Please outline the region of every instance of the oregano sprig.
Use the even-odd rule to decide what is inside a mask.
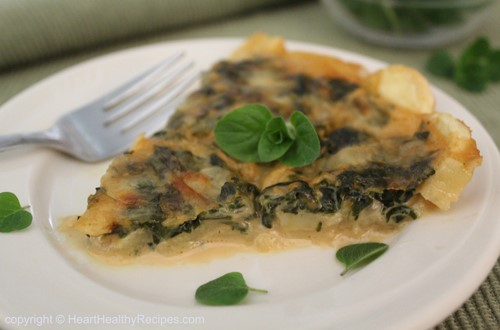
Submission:
[[[288,121],[281,117],[273,116],[271,112],[264,104],[249,104],[238,108],[223,116],[217,123],[214,130],[215,140],[218,146],[228,154],[234,158],[244,162],[269,162],[278,160],[287,165],[293,167],[304,166],[312,163],[320,155],[320,141],[314,127],[305,114],[298,111],[293,112]]]
[[[489,82],[496,82],[500,81],[500,49],[494,49],[487,38],[479,37],[467,46],[456,59],[446,50],[437,50],[430,56],[426,64],[427,70],[437,76],[453,80],[457,85],[467,90],[474,92],[480,92],[485,90]]]

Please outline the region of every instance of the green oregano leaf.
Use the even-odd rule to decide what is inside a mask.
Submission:
[[[283,118],[279,117],[275,117],[267,122],[265,131],[263,133],[260,138],[258,146],[258,153],[261,162],[270,162],[280,158],[285,154],[293,143],[295,138],[294,134],[287,125]]]
[[[312,124],[306,116],[302,112],[296,111],[291,116],[290,120],[291,124],[295,129],[296,138],[294,143],[287,152],[280,160],[283,163],[292,167],[304,166],[313,162],[320,154],[320,143],[319,138]]]
[[[429,72],[433,73],[435,75],[447,78],[453,78],[455,70],[455,61],[452,56],[448,51],[444,50],[438,50],[431,55],[428,60],[426,66]]]
[[[482,37],[478,38],[463,51],[457,62],[457,67],[454,78],[456,83],[460,86],[468,90],[477,92],[485,90],[486,87],[489,80],[489,63],[490,45],[488,40]]]
[[[342,263],[345,267],[344,271],[340,274],[343,275],[353,269],[366,265],[379,257],[388,250],[388,245],[383,243],[369,242],[367,243],[361,243],[344,246],[337,251],[336,256],[337,260]]]
[[[459,64],[455,73],[454,78],[457,85],[467,90],[474,92],[481,92],[485,90],[489,79],[489,75],[488,68],[487,64],[482,62],[471,61],[469,62],[464,62]]]
[[[272,114],[267,107],[259,104],[251,104],[236,109],[227,114],[218,121],[214,130],[216,144],[226,152],[233,157],[241,161],[248,162],[259,162],[258,146],[261,136],[264,132],[268,121],[272,118]]]
[[[463,50],[461,55],[459,61],[465,62],[469,62],[480,61],[487,58],[490,54],[491,50],[490,42],[484,37],[478,37]]]
[[[490,78],[491,81],[496,82],[500,81],[500,50],[493,50],[489,55],[489,66],[488,70]]]
[[[6,233],[10,232],[17,231],[24,229],[30,226],[32,222],[32,215],[21,206],[19,201],[16,195],[10,192],[2,192],[0,195],[0,232]]]
[[[303,113],[297,111],[292,114],[288,123],[281,117],[274,117],[268,108],[260,104],[250,104],[236,109],[222,117],[217,123],[214,130],[215,140],[219,147],[232,157],[245,162],[267,162],[278,160],[289,166],[303,166],[311,163],[320,155],[320,141],[313,125]]]
[[[195,299],[200,303],[207,305],[232,305],[240,303],[247,295],[249,291],[264,293],[267,293],[267,290],[257,289],[249,287],[246,283],[243,276],[240,272],[231,272],[202,285],[195,291]]]

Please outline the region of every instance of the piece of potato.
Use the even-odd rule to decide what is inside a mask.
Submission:
[[[470,129],[461,121],[448,114],[436,112],[430,115],[427,122],[427,127],[431,133],[429,142],[435,145],[438,150],[434,164],[436,173],[418,187],[417,191],[427,200],[444,210],[449,209],[452,203],[459,199],[460,194],[472,177],[475,168],[481,164],[482,158],[474,140],[471,135]]]
[[[417,190],[423,198],[444,210],[449,209],[452,203],[456,201],[465,187],[472,177],[475,168],[481,164],[482,159],[469,129],[464,123],[448,114],[435,112],[435,100],[427,80],[417,70],[401,65],[391,65],[368,76],[364,83],[365,87],[371,92],[379,95],[394,104],[418,114],[423,114],[422,120],[431,133],[429,143],[438,151],[435,156],[434,167],[436,173],[418,187]]]
[[[401,65],[392,65],[375,72],[367,77],[364,83],[365,88],[372,92],[380,95],[391,102],[397,105],[417,113],[433,113],[435,106],[435,100],[429,85],[425,77],[416,70],[412,68]]]

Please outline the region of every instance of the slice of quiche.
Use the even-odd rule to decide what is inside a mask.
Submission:
[[[201,87],[190,95],[171,118],[165,128],[150,137],[140,136],[131,149],[113,160],[95,193],[89,197],[87,210],[71,224],[72,229],[86,236],[89,250],[98,255],[115,256],[137,256],[152,252],[167,256],[186,255],[209,249],[266,251],[311,244],[335,246],[361,240],[379,240],[408,222],[435,208],[446,210],[456,201],[482,159],[468,127],[450,115],[434,111],[434,98],[426,80],[416,70],[395,64],[372,74],[361,66],[328,56],[286,50],[283,39],[258,33],[248,39],[229,59],[218,62],[202,76]],[[308,167],[288,167],[278,162],[262,164],[240,162],[225,154],[214,142],[214,126],[223,115],[240,106],[255,103],[265,104],[274,114],[287,118],[295,110],[305,113],[315,127],[321,142],[321,156]]]

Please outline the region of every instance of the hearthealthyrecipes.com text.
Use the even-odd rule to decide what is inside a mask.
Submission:
[[[79,325],[83,326],[94,325],[121,326],[119,325],[136,326],[159,326],[182,325],[202,325],[206,322],[203,316],[180,316],[148,315],[141,314],[133,315],[124,315],[126,314],[112,315],[99,314],[91,315],[65,314],[50,315],[44,314],[42,315],[27,315],[5,316],[3,322],[7,325],[14,325],[20,327],[41,327],[59,325]]]

